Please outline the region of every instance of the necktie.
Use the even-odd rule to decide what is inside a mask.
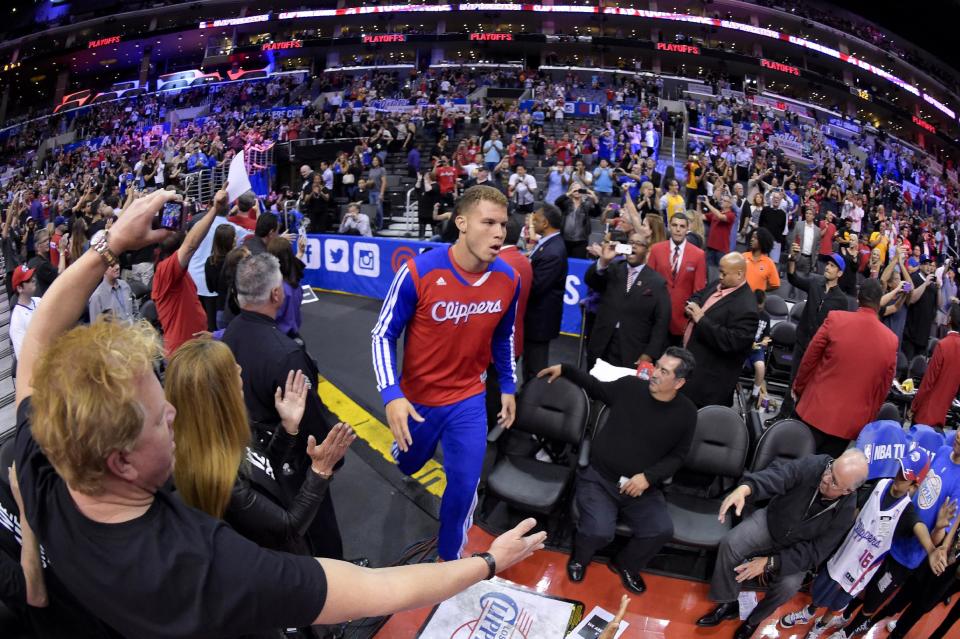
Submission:
[[[626,291],[629,293],[635,282],[639,274],[639,269],[629,268],[628,266],[628,273]]]
[[[672,276],[675,277],[677,273],[679,264],[679,257],[680,245],[674,243],[673,248],[674,248],[671,263]]]

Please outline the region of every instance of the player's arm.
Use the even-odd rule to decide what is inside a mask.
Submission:
[[[521,287],[520,276],[517,275],[515,290],[511,301],[506,311],[495,329],[492,342],[492,352],[501,391],[502,409],[499,415],[498,423],[508,429],[513,423],[515,415],[516,367],[516,359],[514,339],[515,331],[516,314]]]
[[[377,323],[372,331],[372,356],[377,384],[386,408],[388,424],[401,451],[405,452],[412,441],[409,433],[408,420],[410,416],[419,421],[423,420],[402,393],[399,384],[399,376],[396,365],[397,355],[397,342],[415,311],[417,303],[417,292],[409,266],[405,263],[398,271],[391,285],[381,310]]]

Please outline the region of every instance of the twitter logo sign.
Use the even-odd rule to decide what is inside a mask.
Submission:
[[[345,273],[349,271],[349,245],[347,241],[336,239],[329,239],[324,242],[323,260],[327,271]]]

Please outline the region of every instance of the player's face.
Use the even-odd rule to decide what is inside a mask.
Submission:
[[[483,262],[489,263],[494,261],[498,255],[505,238],[505,229],[508,218],[507,209],[492,202],[481,200],[469,213],[463,216],[464,222],[460,227],[461,237],[470,253]]]

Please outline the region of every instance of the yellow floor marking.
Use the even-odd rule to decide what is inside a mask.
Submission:
[[[395,463],[390,450],[394,440],[389,428],[364,409],[325,378],[320,377],[318,392],[323,402],[340,420],[350,424],[360,438],[381,454],[389,463]],[[430,458],[421,470],[412,475],[424,488],[437,497],[441,498],[446,486],[446,478],[441,464]]]

